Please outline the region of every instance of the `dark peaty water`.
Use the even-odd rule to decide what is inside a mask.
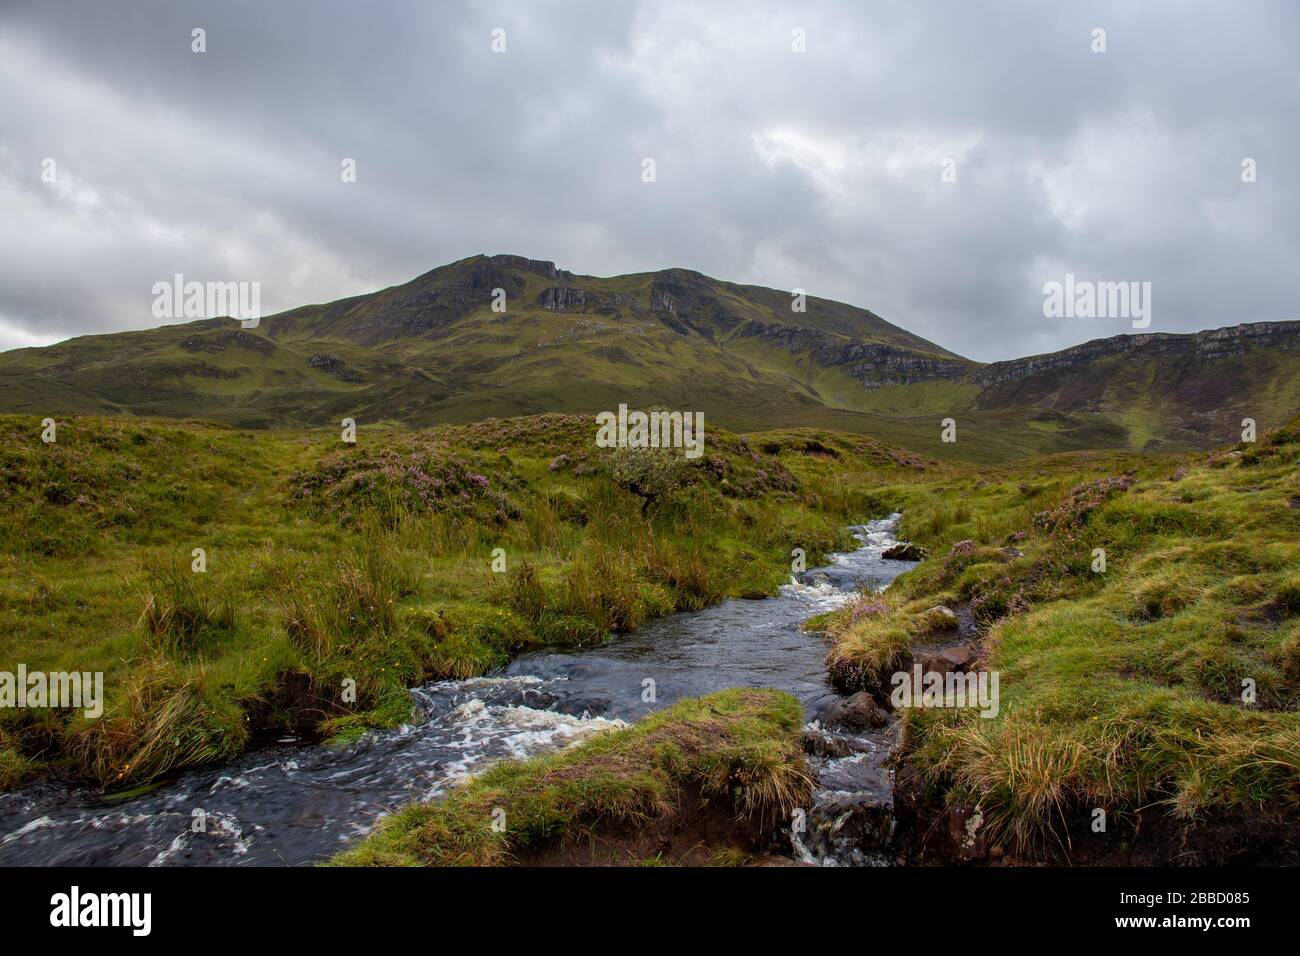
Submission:
[[[892,543],[897,516],[854,529],[863,548],[835,556],[830,566],[806,572],[770,599],[730,600],[705,610],[668,615],[594,649],[574,653],[540,652],[521,656],[494,677],[432,683],[411,691],[419,714],[401,729],[373,733],[344,748],[291,743],[249,754],[223,768],[191,771],[145,795],[113,804],[90,792],[43,784],[0,796],[0,865],[302,865],[326,859],[367,833],[378,816],[410,801],[434,799],[465,776],[495,760],[553,751],[686,697],[734,686],[772,687],[797,695],[810,715],[834,693],[825,681],[825,641],[799,627],[809,616],[838,606],[864,585],[879,588],[913,565],[909,562],[882,560],[881,551]],[[848,776],[851,765],[879,763],[857,757],[817,768],[829,779]],[[795,851],[805,858],[830,863],[821,852],[805,850],[796,839]]]

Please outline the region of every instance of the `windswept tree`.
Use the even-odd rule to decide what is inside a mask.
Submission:
[[[691,477],[689,464],[679,450],[664,448],[619,448],[610,453],[608,461],[608,473],[619,486],[642,498],[642,516],[648,515],[655,505],[689,483]]]

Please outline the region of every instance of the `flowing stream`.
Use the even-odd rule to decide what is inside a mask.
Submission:
[[[553,751],[687,697],[735,686],[772,687],[798,696],[810,718],[837,695],[825,680],[825,640],[800,628],[807,618],[845,603],[862,587],[881,588],[913,564],[880,557],[893,542],[898,515],[853,529],[861,548],[833,556],[831,565],[801,574],[772,598],[727,601],[702,611],[670,614],[596,648],[572,652],[542,651],[521,656],[491,677],[430,683],[412,691],[419,716],[396,730],[370,733],[349,746],[305,745],[289,739],[221,767],[190,771],[141,796],[113,802],[93,793],[45,783],[0,796],[0,865],[303,865],[326,859],[367,833],[377,817],[409,801],[435,799],[458,781],[493,761]],[[881,762],[890,744],[887,731],[853,735],[822,730],[813,722],[808,731],[823,743],[809,759],[818,784],[806,824],[789,835],[793,857],[821,864],[867,864],[885,862],[857,848],[863,829],[888,826],[889,783]],[[204,828],[195,832],[196,811],[202,814]]]

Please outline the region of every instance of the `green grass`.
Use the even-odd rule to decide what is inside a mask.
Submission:
[[[582,843],[624,827],[640,828],[676,814],[688,819],[702,801],[716,802],[729,813],[760,830],[769,827],[806,801],[811,787],[801,748],[802,707],[794,698],[778,692],[739,688],[681,701],[625,729],[606,732],[568,751],[523,761],[501,762],[454,789],[441,802],[410,805],[384,820],[364,842],[334,858],[334,866],[501,865],[553,845]],[[740,865],[748,858],[744,847],[724,844],[708,848],[714,865]],[[657,856],[644,860],[612,860],[657,865],[668,862]]]
[[[1001,713],[993,720],[960,710],[908,710],[908,757],[946,798],[978,803],[993,837],[1025,850],[1066,843],[1071,828],[1084,826],[1094,806],[1122,816],[1144,808],[1187,822],[1206,822],[1229,810],[1292,816],[1300,807],[1300,630],[1296,596],[1300,572],[1299,445],[1296,423],[1226,455],[1166,458],[1102,455],[1066,456],[973,473],[960,480],[879,491],[902,502],[905,533],[932,550],[933,557],[895,582],[877,613],[840,612],[822,623],[836,640],[827,662],[843,688],[880,690],[893,670],[911,665],[910,649],[932,639],[924,612],[938,603],[969,606],[983,632],[984,669],[1000,671]],[[1092,570],[1095,548],[1106,550],[1106,572]],[[1255,700],[1243,701],[1243,680],[1253,681]]]
[[[698,608],[725,597],[770,594],[788,578],[792,548],[804,548],[811,565],[849,541],[846,525],[901,509],[903,533],[934,555],[877,597],[815,622],[833,640],[827,667],[840,688],[875,690],[919,648],[952,638],[938,604],[970,610],[987,667],[1000,671],[1001,709],[993,720],[945,710],[908,711],[905,757],[940,796],[979,805],[995,837],[1029,849],[1059,843],[1096,806],[1124,816],[1143,810],[1198,824],[1229,812],[1295,814],[1300,796],[1300,421],[1212,455],[1082,451],[999,464],[941,464],[868,438],[806,426],[738,436],[714,428],[687,484],[643,515],[640,498],[618,485],[594,445],[591,417],[547,415],[418,430],[389,425],[362,427],[356,448],[341,447],[336,431],[242,431],[214,425],[92,418],[61,420],[57,445],[43,445],[39,418],[0,416],[0,669],[104,671],[107,709],[99,721],[66,711],[0,710],[0,788],[53,772],[115,790],[138,787],[193,765],[228,759],[261,735],[285,729],[347,738],[408,719],[408,687],[426,679],[476,676],[533,647],[592,645],[666,612]],[[194,548],[206,550],[207,573],[189,570]],[[1106,572],[1092,571],[1095,548],[1106,550]],[[1244,679],[1253,682],[1255,701],[1241,699]]]
[[[811,562],[851,542],[845,526],[885,507],[864,491],[873,483],[916,479],[923,462],[867,439],[798,430],[752,442],[710,428],[706,455],[688,469],[689,483],[642,515],[641,499],[617,486],[595,444],[593,419],[551,415],[426,430],[363,426],[356,447],[343,447],[336,433],[239,431],[220,426],[90,418],[61,420],[56,444],[42,444],[39,419],[0,416],[0,670],[103,671],[107,709],[97,721],[66,710],[0,710],[0,785],[12,786],[51,770],[110,789],[132,787],[196,764],[225,760],[261,735],[287,731],[347,738],[410,718],[408,688],[426,679],[480,675],[530,647],[592,645],[673,610],[696,609],[726,597],[768,595],[789,578],[790,550],[801,546]],[[197,548],[206,552],[206,572],[191,570]],[[491,570],[496,554],[505,556],[505,573]],[[807,453],[810,442],[840,456]]]

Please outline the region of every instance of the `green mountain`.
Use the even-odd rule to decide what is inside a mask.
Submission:
[[[790,293],[726,282],[681,269],[606,278],[576,275],[547,262],[506,255],[477,256],[438,268],[402,285],[326,304],[304,306],[264,319],[257,329],[242,329],[234,319],[207,319],[145,331],[81,337],[48,347],[0,353],[0,410],[53,416],[82,413],[201,418],[247,427],[332,425],[345,418],[424,425],[553,411],[590,413],[615,407],[660,405],[705,412],[706,419],[738,430],[810,424],[864,433],[944,457],[994,461],[1033,452],[1103,447],[1158,451],[1210,446],[1239,438],[1241,418],[1254,417],[1262,430],[1300,407],[1300,323],[1262,323],[1188,335],[1148,334],[1103,339],[1053,354],[986,365],[963,358],[857,307],[809,296],[797,312]],[[957,443],[940,442],[940,420],[957,420]],[[504,311],[493,310],[495,290],[504,291]]]

